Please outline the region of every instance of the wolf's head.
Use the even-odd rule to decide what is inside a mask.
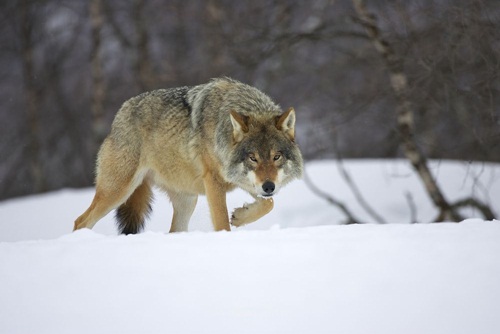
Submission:
[[[234,111],[230,113],[232,128],[233,145],[228,170],[228,174],[230,181],[255,196],[269,197],[275,194],[286,184],[292,180],[302,176],[303,162],[299,149],[295,142],[295,110],[291,108],[279,116],[260,115],[256,116],[248,116]]]

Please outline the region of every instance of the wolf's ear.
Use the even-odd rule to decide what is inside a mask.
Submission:
[[[288,110],[281,115],[276,117],[276,125],[277,129],[283,131],[291,141],[294,141],[295,127],[295,112],[294,110],[291,106]]]
[[[247,133],[249,129],[248,127],[248,123],[249,117],[233,111],[230,112],[230,117],[233,128],[233,137],[235,141],[236,142],[240,142],[243,138],[245,133]]]

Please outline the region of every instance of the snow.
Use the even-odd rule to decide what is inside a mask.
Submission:
[[[472,218],[460,223],[426,224],[437,214],[419,182],[405,161],[346,161],[345,166],[371,206],[391,224],[339,225],[345,218],[342,213],[311,193],[301,180],[284,188],[275,198],[275,209],[260,221],[228,232],[212,232],[205,199],[201,196],[188,233],[167,234],[171,212],[168,201],[157,192],[153,216],[142,235],[117,236],[111,213],[92,229],[70,233],[74,219],[89,206],[94,190],[63,190],[48,194],[0,202],[0,333],[318,333],[454,333],[500,333],[500,222]],[[491,204],[495,212],[499,212],[500,181],[500,165],[456,162],[433,162],[433,170],[449,199],[455,200],[472,194]],[[320,188],[345,202],[360,219],[370,222],[370,218],[355,201],[351,192],[340,176],[334,161],[310,163],[307,167],[309,176]],[[229,208],[241,206],[249,197],[238,191],[228,197]],[[405,196],[409,191],[412,195],[420,224],[410,224],[410,209]],[[463,213],[470,217],[480,217],[475,211],[467,209]]]

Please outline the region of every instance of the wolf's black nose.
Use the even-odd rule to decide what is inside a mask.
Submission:
[[[266,181],[262,186],[263,189],[265,193],[270,194],[275,190],[275,185],[274,183],[270,181]]]

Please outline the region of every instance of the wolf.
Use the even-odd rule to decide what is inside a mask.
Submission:
[[[151,211],[152,187],[156,186],[166,192],[173,206],[173,214],[170,232],[188,231],[188,224],[197,202],[198,195],[206,195],[214,231],[229,230],[231,225],[237,227],[253,222],[270,212],[274,206],[273,197],[287,183],[302,176],[303,160],[298,146],[295,141],[295,112],[293,108],[284,111],[265,94],[256,88],[225,77],[212,80],[205,84],[167,89],[160,89],[138,95],[125,102],[115,116],[110,133],[101,145],[96,162],[95,195],[90,206],[74,223],[74,229],[91,228],[104,216],[115,208],[119,231],[124,234],[139,233],[144,227],[145,221]],[[234,210],[229,217],[226,201],[226,193],[238,187],[252,195],[255,201]]]

